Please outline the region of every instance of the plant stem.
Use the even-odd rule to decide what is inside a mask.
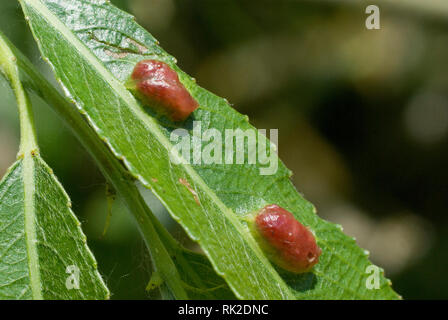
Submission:
[[[20,120],[20,125],[21,137],[19,154],[23,155],[32,151],[37,151],[38,149],[37,141],[35,132],[34,119],[29,99],[22,85],[17,64],[17,59],[8,44],[0,34],[0,68],[10,84],[16,97]]]

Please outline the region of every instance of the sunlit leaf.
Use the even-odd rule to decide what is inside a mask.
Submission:
[[[222,275],[238,297],[249,299],[320,299],[391,299],[398,298],[387,279],[379,274],[379,289],[368,289],[366,285],[368,261],[366,253],[356,245],[354,240],[344,235],[339,227],[318,218],[312,205],[297,192],[290,181],[290,172],[281,162],[274,175],[260,175],[261,165],[234,165],[214,164],[210,165],[174,164],[169,160],[173,144],[169,139],[173,125],[155,114],[148,108],[144,108],[124,86],[136,62],[148,58],[164,61],[177,71],[182,82],[201,106],[190,120],[202,120],[202,129],[215,128],[222,132],[226,129],[252,129],[248,120],[230,107],[227,101],[214,95],[200,87],[175,65],[175,59],[162,50],[154,38],[136,23],[132,16],[101,0],[21,0],[23,8],[44,57],[49,61],[66,93],[86,116],[98,134],[133,174],[161,200],[171,214],[184,228],[191,238],[199,242],[218,274]],[[273,266],[267,259],[240,218],[267,203],[275,203],[289,210],[305,225],[312,229],[323,252],[320,261],[312,272],[298,276],[284,273]],[[182,126],[191,131],[192,121]],[[264,138],[259,137],[259,143],[265,143]]]

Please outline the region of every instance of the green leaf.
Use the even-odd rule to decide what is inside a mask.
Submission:
[[[86,238],[81,229],[79,222],[71,210],[70,200],[51,170],[40,157],[38,152],[31,109],[20,79],[15,57],[6,43],[0,37],[0,69],[9,81],[16,95],[20,117],[21,131],[21,141],[19,158],[0,183],[0,299],[108,299],[109,293],[98,271],[96,262],[86,243]]]
[[[145,58],[150,58],[164,61],[177,71],[182,82],[201,106],[194,114],[194,119],[202,121],[203,129],[215,128],[222,132],[226,129],[253,129],[246,118],[230,107],[227,101],[201,88],[175,65],[175,60],[159,47],[156,40],[135,22],[132,16],[101,0],[21,0],[22,6],[43,55],[49,61],[66,93],[86,116],[99,135],[134,176],[155,193],[173,216],[185,229],[191,238],[199,242],[218,274],[222,275],[239,298],[252,299],[301,299],[305,298],[350,299],[393,299],[399,297],[390,287],[390,282],[380,275],[380,289],[370,290],[366,288],[366,270],[371,264],[363,250],[356,246],[355,241],[342,233],[339,227],[319,219],[313,206],[297,192],[289,179],[290,171],[281,163],[276,174],[267,177],[259,174],[260,165],[175,165],[171,163],[169,155],[173,145],[169,138],[172,126],[149,110],[144,109],[124,86],[136,62]],[[266,203],[275,203],[294,213],[299,220],[314,231],[319,245],[323,250],[321,260],[312,272],[298,276],[284,273],[270,264],[240,218],[248,212],[258,209]],[[191,128],[191,123],[185,123],[185,128]],[[259,143],[265,143],[264,138],[260,136]]]
[[[110,295],[97,270],[97,264],[86,244],[86,238],[80,228],[80,224],[70,209],[70,201],[51,170],[37,154],[28,153],[23,158],[18,160],[10,169],[0,185],[0,299],[107,299]]]

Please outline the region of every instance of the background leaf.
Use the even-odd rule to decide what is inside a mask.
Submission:
[[[252,129],[246,118],[228,106],[227,101],[212,94],[196,85],[194,81],[175,66],[175,59],[166,54],[157,44],[156,40],[134,22],[131,16],[117,9],[105,1],[50,1],[22,0],[22,5],[43,54],[50,62],[67,93],[87,117],[98,133],[135,176],[161,199],[175,219],[179,221],[193,239],[199,242],[219,274],[223,275],[238,297],[245,298],[285,299],[302,298],[377,298],[381,299],[398,298],[385,278],[381,277],[381,288],[377,290],[368,290],[365,285],[366,277],[365,270],[370,264],[365,253],[357,247],[354,240],[344,235],[339,227],[321,220],[317,217],[313,206],[299,195],[289,180],[290,172],[280,163],[277,174],[270,176],[259,176],[259,166],[235,165],[231,167],[222,165],[200,166],[175,166],[170,163],[168,153],[172,146],[168,138],[172,128],[162,119],[157,119],[150,110],[144,110],[124,87],[122,83],[129,75],[136,61],[149,57],[167,62],[178,72],[182,81],[202,107],[194,113],[195,120],[202,120],[203,130],[212,127],[222,131],[231,128]],[[296,217],[315,232],[319,244],[323,250],[321,260],[312,273],[299,276],[281,275],[267,260],[238,217],[267,203],[276,203],[294,213]],[[186,179],[199,198],[199,207],[189,189],[179,183],[180,179]]]

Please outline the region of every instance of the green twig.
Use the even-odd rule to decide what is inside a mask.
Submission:
[[[9,47],[7,42],[3,41],[3,37],[0,37],[0,69],[10,84],[14,92],[16,97],[20,120],[21,137],[19,154],[23,155],[24,153],[38,150],[37,140],[36,138],[33,114],[31,108],[28,97],[22,85],[17,64],[17,59]]]

